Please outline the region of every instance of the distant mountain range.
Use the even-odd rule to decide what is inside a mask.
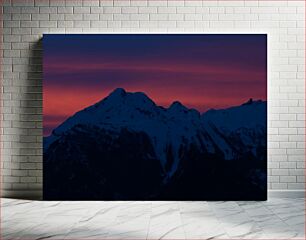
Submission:
[[[51,135],[44,138],[44,198],[49,199],[95,199],[118,200],[171,200],[188,200],[265,199],[266,195],[267,126],[267,103],[263,101],[254,101],[250,100],[242,105],[220,110],[210,110],[201,115],[197,110],[187,108],[179,102],[175,102],[168,108],[158,106],[142,92],[133,93],[127,92],[119,87],[103,100],[76,113],[54,129]]]

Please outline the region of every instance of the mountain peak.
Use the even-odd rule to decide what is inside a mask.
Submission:
[[[181,102],[177,101],[174,101],[171,106],[183,106]]]
[[[122,102],[125,98],[128,93],[124,90],[126,89],[121,88],[117,88],[109,94],[106,98],[102,99],[102,102],[115,103]]]
[[[254,100],[251,98],[246,102],[241,105],[249,105],[262,103],[262,100]]]
[[[126,95],[126,93],[125,89],[121,88],[117,88],[108,96],[121,96],[122,97]]]
[[[246,105],[251,105],[253,103],[253,99],[251,98],[245,103],[243,104]]]
[[[169,108],[169,110],[187,110],[187,109],[183,104],[178,101],[174,101]]]

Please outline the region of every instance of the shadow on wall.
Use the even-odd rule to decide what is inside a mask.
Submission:
[[[42,96],[43,65],[42,42],[42,38],[37,41],[29,44],[28,54],[23,57],[28,55],[28,59],[24,65],[24,70],[20,70],[20,76],[16,83],[12,84],[19,86],[20,91],[19,96],[11,97],[19,100],[20,104],[14,107],[19,115],[19,120],[14,127],[19,129],[19,136],[18,142],[14,142],[15,146],[18,150],[17,154],[12,153],[10,157],[10,161],[19,163],[19,168],[16,172],[20,177],[20,184],[16,184],[9,188],[4,186],[3,197],[9,197],[27,199],[42,199],[42,120],[43,118],[42,113],[43,105]],[[27,175],[24,174],[24,170],[27,170]],[[27,50],[24,51],[26,54]]]

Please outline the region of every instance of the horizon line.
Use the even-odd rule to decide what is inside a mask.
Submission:
[[[69,115],[43,115],[43,130],[44,130],[46,126],[45,125],[46,121],[44,119],[45,117],[49,117],[53,116],[53,118],[61,118],[65,119],[58,124],[57,123],[47,135],[43,134],[43,137],[47,137],[51,135],[53,130],[59,126],[63,123],[68,119],[73,116],[79,112],[83,111],[88,108],[95,106],[95,105],[100,103],[113,94],[117,91],[122,91],[126,94],[137,94],[141,93],[151,101],[153,102],[155,106],[163,109],[168,111],[173,104],[178,103],[188,110],[191,111],[196,111],[201,116],[210,111],[216,111],[225,110],[246,105],[249,103],[253,103],[260,102],[266,103],[267,101],[268,100],[258,99],[254,100],[253,98],[249,98],[248,100],[244,101],[238,105],[232,105],[228,107],[214,108],[210,108],[205,111],[201,112],[195,108],[189,107],[185,105],[181,102],[179,100],[175,100],[168,104],[168,107],[165,107],[156,103],[152,98],[148,96],[145,92],[139,91],[132,92],[128,91],[121,87],[117,87],[112,90],[107,96],[96,102],[88,106],[74,112],[73,114]]]

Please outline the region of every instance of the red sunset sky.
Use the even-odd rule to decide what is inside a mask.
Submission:
[[[267,80],[267,62],[266,35],[261,34],[235,35],[218,34],[200,35],[157,34],[153,35],[110,34],[106,35],[76,35],[44,35],[43,41],[44,55],[44,136],[50,135],[51,131],[68,117],[80,110],[101,100],[116,88],[120,87],[132,92],[139,91],[146,93],[157,104],[167,107],[174,101],[178,100],[186,106],[194,108],[203,113],[211,108],[224,108],[241,104],[250,98],[266,100],[267,96],[266,84]]]

